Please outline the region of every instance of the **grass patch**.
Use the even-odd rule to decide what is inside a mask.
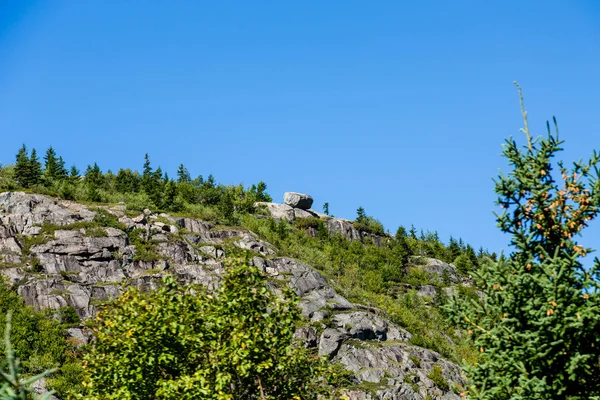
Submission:
[[[150,240],[146,239],[146,231],[139,228],[134,228],[129,234],[129,238],[132,244],[135,245],[135,251],[133,261],[139,261],[150,262],[157,261],[163,259],[163,257],[157,251],[155,243]]]
[[[444,391],[448,391],[450,387],[447,381],[444,377],[442,371],[442,369],[438,364],[434,365],[431,371],[428,375],[428,379],[429,378],[434,382],[435,386]]]

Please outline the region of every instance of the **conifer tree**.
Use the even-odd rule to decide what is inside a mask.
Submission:
[[[29,160],[29,169],[28,174],[29,186],[35,185],[40,183],[42,175],[42,171],[41,164],[37,156],[37,151],[33,148],[30,155]]]
[[[64,179],[68,177],[68,172],[65,165],[65,161],[64,161],[62,156],[59,156],[57,168],[57,174],[59,179]]]
[[[452,263],[458,257],[461,255],[461,250],[459,246],[457,241],[452,237],[450,237],[449,244],[447,250],[448,250],[449,256],[448,256]]]
[[[578,243],[580,233],[600,212],[599,154],[595,151],[588,162],[575,162],[571,168],[551,161],[563,143],[549,128],[547,137],[531,138],[521,95],[521,107],[527,144],[521,147],[512,139],[506,141],[502,154],[509,160],[512,169],[508,175],[500,175],[495,187],[502,213],[497,215],[498,227],[511,236],[512,253],[496,262],[485,263],[475,275],[477,286],[486,294],[483,302],[454,299],[448,307],[452,320],[466,329],[480,355],[477,364],[465,367],[470,383],[468,390],[469,398],[494,400],[509,399],[588,399],[600,395],[600,261],[596,258],[591,266],[584,266],[582,258],[592,250]],[[558,166],[559,177],[553,176],[554,166]]]
[[[411,239],[412,239],[416,240],[417,238],[416,233],[416,229],[413,224],[411,224],[411,228],[409,232]]]
[[[26,147],[24,143],[23,146],[19,150],[16,156],[15,173],[15,179],[19,185],[26,188],[29,187],[29,159]]]
[[[79,181],[80,177],[80,172],[74,164],[73,166],[71,166],[69,173],[69,179],[71,183],[75,183]]]
[[[177,182],[180,183],[189,183],[191,182],[191,178],[189,172],[186,167],[182,164],[180,164],[178,168],[177,175]]]
[[[362,206],[357,209],[357,216],[356,221],[358,222],[362,222],[366,220],[367,216],[365,211],[363,207]]]
[[[44,173],[44,177],[47,182],[50,182],[57,179],[59,177],[60,171],[59,161],[57,157],[56,158],[56,153],[52,146],[48,148],[44,157],[45,164]]]

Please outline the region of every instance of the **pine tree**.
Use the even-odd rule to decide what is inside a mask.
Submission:
[[[78,182],[80,179],[80,172],[76,167],[74,164],[73,166],[71,166],[69,173],[69,181],[74,184]]]
[[[155,176],[150,163],[149,155],[146,152],[145,157],[145,161],[143,165],[143,171],[142,175],[141,184],[143,191],[147,194],[152,198],[155,190],[154,176]]]
[[[417,238],[416,233],[416,229],[413,224],[411,224],[411,228],[409,232],[411,239],[412,239],[416,240]]]
[[[19,150],[16,156],[15,173],[15,179],[19,185],[26,188],[29,187],[29,158],[27,154],[27,149],[24,143],[23,146]]]
[[[256,193],[257,201],[268,202],[272,202],[272,197],[266,192],[267,186],[266,182],[261,181],[257,184],[256,189]]]
[[[552,164],[552,159],[561,148],[563,141],[558,139],[558,130],[553,134],[548,123],[548,136],[531,140],[526,114],[521,97],[521,109],[525,125],[526,145],[520,148],[512,138],[505,142],[503,154],[509,160],[512,170],[508,175],[500,175],[495,186],[499,204],[503,211],[497,218],[499,229],[511,235],[512,254],[495,262],[485,263],[475,275],[475,282],[485,295],[484,303],[454,299],[447,308],[453,320],[467,330],[474,345],[481,353],[477,363],[466,368],[470,384],[468,391],[471,398],[497,400],[508,399],[588,399],[600,395],[600,261],[596,258],[591,266],[583,267],[582,258],[592,250],[578,243],[580,233],[600,212],[600,155],[595,151],[588,162],[577,162],[569,169],[561,163]],[[557,164],[562,179],[551,174]]]
[[[29,169],[28,174],[29,186],[35,185],[41,182],[42,175],[42,171],[41,164],[37,156],[37,151],[33,148],[30,155],[29,160]]]
[[[325,215],[329,215],[329,203],[327,202],[326,201],[323,205],[323,212]]]
[[[162,207],[166,210],[171,211],[179,211],[181,208],[181,204],[177,200],[178,191],[177,190],[177,185],[174,181],[170,180],[165,184],[164,198]]]
[[[64,179],[68,177],[68,172],[65,166],[65,161],[64,161],[62,156],[59,156],[57,170],[58,178],[60,179]]]
[[[55,180],[59,177],[60,173],[59,161],[57,157],[56,158],[56,153],[52,146],[48,148],[44,157],[45,164],[44,173],[44,178],[47,183],[51,182]]]
[[[177,175],[177,182],[180,183],[189,183],[191,182],[191,178],[189,172],[186,167],[182,164],[180,164],[178,168]]]
[[[366,220],[367,218],[366,212],[365,211],[363,207],[362,206],[358,208],[356,212],[357,212],[357,216],[356,221],[358,222],[362,222]]]
[[[130,170],[132,169],[119,169],[115,182],[115,187],[118,192],[123,193],[137,193],[139,190],[139,186],[140,178],[138,173]]]
[[[95,187],[99,187],[103,185],[103,176],[101,170],[96,162],[93,167],[89,165],[87,167],[85,174],[85,180],[87,184],[91,184],[95,186]]]
[[[449,254],[448,257],[452,263],[457,257],[461,256],[461,250],[459,246],[457,241],[452,237],[451,236],[449,242],[447,250]]]

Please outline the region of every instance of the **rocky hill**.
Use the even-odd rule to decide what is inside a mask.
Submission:
[[[460,368],[434,351],[410,343],[413,333],[393,324],[384,314],[375,308],[351,302],[334,289],[335,285],[314,268],[295,259],[280,256],[276,247],[260,238],[258,234],[241,227],[224,227],[198,219],[150,212],[133,213],[123,205],[107,206],[87,206],[79,203],[19,192],[0,193],[0,272],[14,285],[27,304],[40,308],[58,309],[65,306],[72,306],[83,320],[92,317],[101,305],[115,298],[129,285],[147,289],[155,288],[162,275],[171,273],[183,283],[199,283],[211,289],[218,288],[224,268],[222,260],[228,255],[243,254],[251,256],[252,263],[271,277],[273,290],[283,283],[288,284],[300,298],[300,306],[307,324],[297,330],[296,335],[308,346],[340,363],[354,375],[355,385],[347,390],[349,399],[458,399],[457,389],[465,384]],[[340,234],[348,240],[360,241],[368,237],[375,245],[385,243],[388,237],[358,230],[351,221],[333,218],[310,210],[305,203],[295,204],[258,203],[257,207],[265,217],[288,221],[313,218],[323,221],[329,232]],[[454,290],[452,284],[464,280],[453,265],[432,259],[423,261],[419,267],[448,281],[447,293]],[[421,296],[434,298],[439,292],[434,285],[422,285],[416,288]],[[85,343],[90,338],[83,327],[69,328],[69,335]],[[307,224],[309,234],[317,235],[316,229]]]

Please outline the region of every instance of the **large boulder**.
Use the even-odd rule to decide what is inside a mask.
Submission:
[[[306,210],[310,209],[313,203],[313,198],[309,195],[300,193],[292,192],[285,192],[284,195],[284,203],[292,207]]]

